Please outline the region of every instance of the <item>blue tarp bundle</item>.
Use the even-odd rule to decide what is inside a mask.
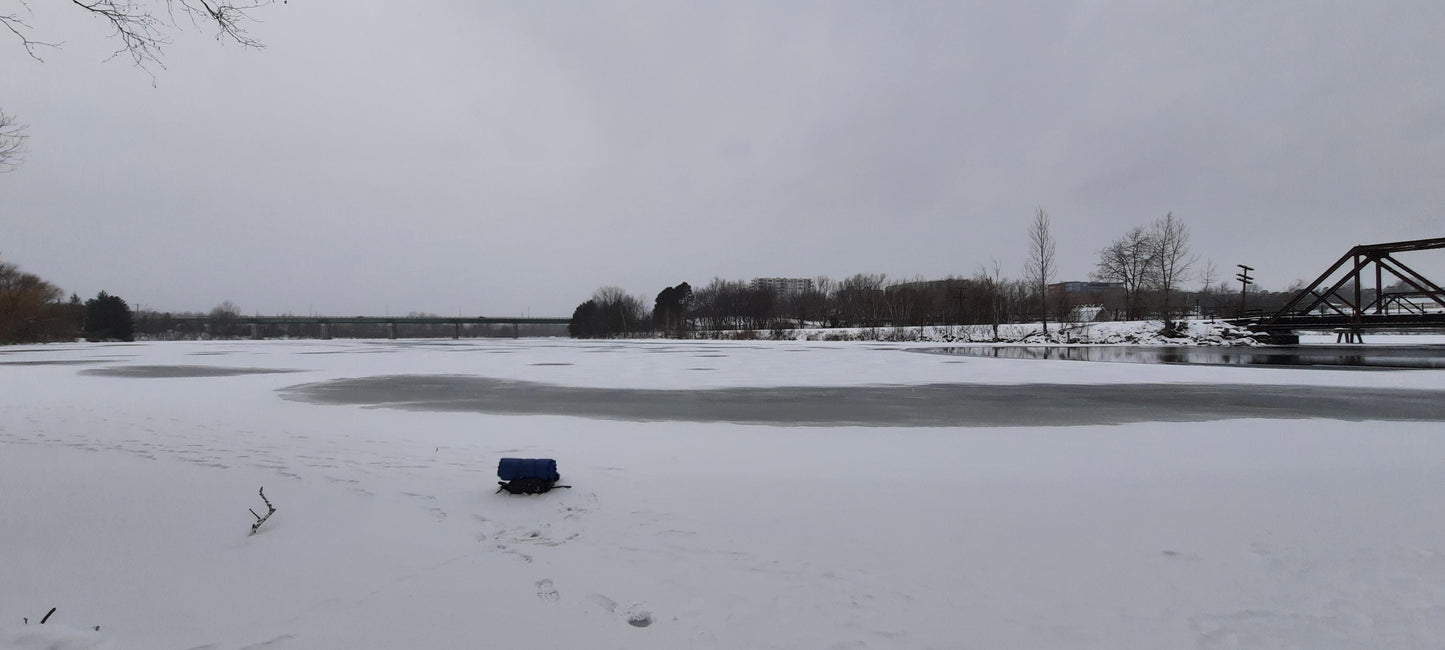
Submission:
[[[519,479],[537,479],[550,482],[554,482],[560,480],[555,459],[545,458],[528,459],[518,458],[501,458],[498,465],[498,478],[504,481],[511,481]]]

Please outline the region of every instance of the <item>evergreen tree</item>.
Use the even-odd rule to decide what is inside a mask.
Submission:
[[[686,314],[693,301],[693,293],[689,283],[683,282],[676,286],[663,289],[656,298],[652,316],[654,329],[662,332],[666,335],[682,336],[686,329]]]
[[[134,337],[133,317],[131,310],[125,301],[117,296],[113,296],[101,291],[95,298],[85,302],[85,337],[92,341],[107,340],[133,341]]]
[[[601,335],[601,328],[599,324],[598,306],[594,300],[588,300],[577,307],[568,325],[569,335],[573,338],[594,338]]]

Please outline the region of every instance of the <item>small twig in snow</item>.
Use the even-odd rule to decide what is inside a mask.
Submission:
[[[264,487],[259,489],[259,494],[269,511],[263,516],[257,513],[252,509],[247,509],[256,517],[257,521],[253,524],[251,534],[254,535],[262,524],[277,510],[267,498],[264,494]]]
[[[53,606],[46,615],[41,619],[40,624],[44,624],[49,620],[50,616],[54,614],[57,608]]]

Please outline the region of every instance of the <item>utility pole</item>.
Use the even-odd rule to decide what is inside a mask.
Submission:
[[[1240,264],[1236,265],[1242,270],[1236,274],[1236,278],[1240,281],[1242,286],[1241,291],[1241,301],[1240,310],[1244,311],[1248,285],[1253,284],[1253,278],[1248,274],[1255,268]]]

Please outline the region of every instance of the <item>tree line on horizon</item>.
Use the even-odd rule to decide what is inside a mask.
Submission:
[[[255,325],[239,322],[243,315],[239,308],[228,300],[207,312],[168,312],[145,310],[135,312],[135,334],[150,340],[196,340],[262,338],[323,338],[322,325],[314,323],[270,323]],[[404,338],[450,338],[457,334],[463,338],[501,338],[555,336],[562,334],[560,325],[463,323],[458,328],[450,324],[405,324]],[[340,339],[388,338],[390,333],[386,324],[349,322],[339,317],[328,324],[324,337]],[[404,318],[440,318],[444,315],[426,312],[409,312]],[[283,319],[298,316],[292,312],[272,315]]]
[[[573,338],[623,338],[645,336],[684,338],[725,331],[748,339],[795,328],[833,329],[978,325],[994,327],[1016,323],[1038,323],[1043,319],[1041,301],[1027,280],[996,277],[987,273],[975,277],[894,281],[881,274],[858,274],[842,280],[812,278],[815,289],[794,293],[782,293],[741,280],[713,278],[708,284],[677,297],[675,286],[673,296],[661,296],[649,309],[643,299],[615,286],[602,287],[574,310],[567,330]],[[1049,287],[1049,319],[1050,323],[1163,318],[1161,295],[1144,289],[1126,298],[1121,286],[1096,286],[1075,292],[1057,284]],[[1184,311],[1204,317],[1231,317],[1242,314],[1240,293],[1217,285],[1192,291],[1175,291],[1171,299],[1177,307],[1170,312],[1177,318]],[[1278,309],[1293,293],[1250,290],[1247,311]],[[678,287],[692,288],[685,282]]]
[[[0,344],[37,343],[74,340],[83,337],[89,340],[131,341],[134,337],[131,309],[122,298],[101,291],[96,297],[82,302],[79,296],[73,293],[66,300],[61,289],[33,274],[21,271],[16,265],[0,260]]]
[[[607,338],[656,335],[682,337],[722,332],[756,336],[758,332],[805,328],[857,328],[990,325],[996,335],[1001,324],[1039,322],[1046,331],[1049,323],[1156,318],[1168,322],[1183,315],[1234,316],[1244,310],[1270,310],[1282,306],[1291,293],[1264,292],[1256,285],[1241,291],[1220,280],[1212,262],[1201,265],[1190,249],[1190,233],[1184,222],[1170,213],[1151,224],[1137,226],[1097,251],[1097,260],[1088,282],[1055,283],[1054,246],[1049,215],[1040,208],[1028,225],[1029,252],[1022,277],[1006,277],[997,261],[978,266],[971,276],[939,279],[889,280],[885,274],[857,274],[839,281],[823,276],[803,280],[801,290],[780,291],[764,282],[715,278],[697,289],[686,282],[662,290],[650,304],[616,286],[603,286],[574,310],[568,332],[574,338]],[[1201,281],[1196,290],[1186,290],[1186,282]]]

